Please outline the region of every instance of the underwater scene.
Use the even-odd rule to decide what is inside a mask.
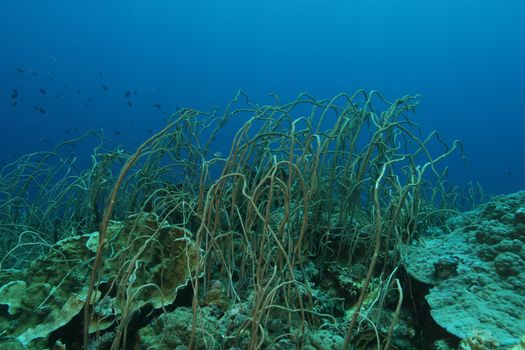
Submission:
[[[525,3],[518,1],[327,1],[309,0],[141,1],[137,0],[47,1],[22,0],[0,2],[0,350],[38,349],[129,350],[525,350],[525,114]]]

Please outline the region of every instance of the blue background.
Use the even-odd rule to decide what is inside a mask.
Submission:
[[[50,148],[59,141],[79,135],[89,129],[101,129],[131,149],[147,138],[149,133],[162,127],[165,116],[151,105],[158,102],[167,114],[185,106],[207,109],[214,106],[224,106],[240,88],[261,104],[272,102],[267,93],[276,93],[286,102],[304,90],[319,98],[330,97],[342,91],[351,93],[360,88],[379,90],[391,100],[407,94],[422,93],[421,104],[413,119],[427,131],[437,129],[449,142],[458,137],[465,145],[466,163],[457,156],[449,160],[451,180],[459,185],[478,180],[488,193],[504,193],[524,189],[525,169],[523,135],[525,88],[525,1],[469,1],[453,0],[301,1],[272,0],[258,1],[166,1],[99,1],[5,1],[0,2],[0,163],[6,163],[21,154]],[[10,98],[13,87],[19,91],[18,105],[12,107]],[[34,106],[46,108],[46,115],[35,111]],[[135,91],[129,99],[123,96],[127,90]],[[88,150],[78,149],[79,155],[89,156]]]

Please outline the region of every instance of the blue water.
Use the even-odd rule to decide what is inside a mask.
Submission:
[[[0,1],[0,165],[24,153],[47,149],[63,139],[75,137],[90,129],[100,129],[131,149],[164,125],[165,115],[185,106],[207,109],[214,106],[224,106],[240,88],[261,104],[273,102],[267,93],[276,93],[286,102],[304,90],[319,98],[330,97],[342,91],[351,93],[360,88],[379,90],[391,100],[407,94],[421,93],[421,104],[414,118],[426,131],[437,129],[448,142],[456,138],[463,140],[466,162],[459,156],[450,158],[450,180],[459,185],[478,180],[488,193],[507,193],[525,188],[524,142],[525,60],[525,2],[516,0],[503,1],[452,1],[390,0],[364,1],[336,0],[194,1],[158,0],[99,1],[20,1]],[[12,106],[12,89],[18,90],[17,105]],[[78,149],[79,156],[88,155],[88,150]]]

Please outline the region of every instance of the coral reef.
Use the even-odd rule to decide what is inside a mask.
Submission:
[[[449,219],[444,227],[447,232],[422,237],[419,244],[409,246],[403,260],[410,275],[420,281],[432,286],[426,298],[431,308],[431,313],[434,320],[448,331],[463,340],[462,349],[493,349],[506,348],[518,344],[525,327],[525,234],[522,215],[525,208],[525,192],[520,192],[511,195],[495,197],[485,204],[472,211],[461,214]]]
[[[487,279],[496,276],[515,289],[522,285],[521,263],[523,251],[520,239],[525,223],[523,205],[494,208],[477,226],[463,217],[448,220],[452,233],[427,239],[422,233],[442,225],[458,209],[462,195],[447,188],[446,169],[439,168],[442,160],[462,150],[459,140],[447,145],[435,131],[423,137],[420,129],[409,118],[419,102],[416,95],[388,101],[379,92],[359,90],[354,95],[342,94],[323,101],[304,93],[291,102],[259,106],[240,91],[223,109],[204,112],[184,107],[171,116],[165,128],[154,134],[130,154],[120,147],[109,149],[107,137],[93,132],[80,140],[95,139],[91,168],[79,170],[63,151],[67,141],[51,151],[26,156],[0,170],[0,283],[0,346],[36,348],[135,349],[341,349],[429,349],[433,346],[415,318],[410,283],[402,272],[402,247],[409,246],[403,261],[411,274],[439,291],[464,277],[464,270],[488,271]],[[449,321],[444,311],[451,301],[435,292],[427,297],[439,324]],[[461,243],[452,254],[436,255],[436,260],[423,256],[429,252],[413,243],[425,239],[429,248],[433,240],[449,249]],[[468,346],[487,345],[459,326],[447,326],[450,332],[461,337]],[[511,325],[507,333],[489,334],[502,345],[517,337]],[[228,155],[222,156],[217,150],[226,135],[231,141]],[[480,243],[475,252],[483,263],[474,260],[470,241]],[[470,234],[466,242],[460,232]],[[470,292],[481,290],[476,284]]]
[[[112,250],[120,252],[105,264],[104,273],[109,277],[99,284],[100,290],[106,290],[105,295],[100,291],[94,294],[92,302],[99,301],[94,311],[95,322],[93,322],[90,332],[102,331],[112,325],[116,317],[120,317],[123,312],[132,313],[147,304],[155,308],[161,308],[175,301],[178,288],[185,285],[191,273],[191,265],[195,255],[195,247],[183,229],[160,223],[154,214],[144,213],[130,216],[124,223],[113,221],[109,228]],[[86,301],[87,281],[98,242],[98,232],[60,240],[56,243],[47,255],[40,257],[23,270],[12,274],[8,272],[0,274],[0,280],[3,285],[0,289],[0,305],[6,306],[0,318],[0,326],[3,330],[3,337],[15,338],[22,347],[44,348],[48,337],[54,331],[65,325],[81,312]],[[119,280],[125,267],[133,268],[127,283],[126,291],[131,296],[124,305],[112,285],[126,283]],[[149,240],[155,244],[148,244]]]
[[[59,241],[47,255],[39,258],[30,264],[27,269],[16,273],[16,277],[9,273],[2,273],[0,280],[3,286],[0,290],[0,304],[7,307],[0,320],[0,328],[4,330],[4,336],[15,337],[21,345],[25,347],[39,343],[42,339],[46,339],[50,333],[66,324],[82,310],[86,296],[86,276],[91,268],[87,263],[94,253],[90,248],[88,243],[96,234],[69,238]]]

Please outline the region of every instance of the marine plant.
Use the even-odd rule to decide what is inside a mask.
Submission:
[[[186,257],[184,269],[192,292],[192,318],[188,344],[189,349],[213,348],[203,333],[208,327],[203,323],[207,297],[223,285],[224,305],[238,305],[247,315],[216,340],[228,345],[252,349],[266,348],[285,339],[300,347],[308,341],[308,330],[334,327],[344,340],[343,349],[373,327],[381,349],[390,346],[399,311],[387,318],[383,312],[389,292],[396,291],[400,305],[404,293],[395,275],[399,261],[399,247],[416,239],[420,229],[436,221],[455,206],[446,195],[445,172],[438,163],[461,148],[461,142],[444,143],[435,131],[423,137],[419,128],[410,118],[418,103],[418,96],[407,96],[390,102],[378,92],[360,90],[352,95],[342,93],[329,100],[318,100],[303,92],[293,102],[258,105],[241,92],[221,111],[203,112],[188,108],[176,111],[165,128],[148,139],[131,155],[118,148],[104,153],[101,146],[96,148],[91,169],[76,175],[54,172],[42,162],[22,167],[22,172],[4,176],[0,182],[7,200],[2,207],[2,227],[13,227],[6,236],[19,241],[5,243],[1,261],[13,268],[20,268],[29,260],[52,248],[55,242],[48,215],[34,226],[38,237],[25,234],[18,228],[33,225],[33,215],[17,213],[43,211],[69,219],[59,225],[60,238],[77,235],[82,231],[98,227],[98,246],[88,265],[92,273],[85,282],[83,347],[101,335],[98,310],[110,299],[118,312],[114,313],[112,349],[125,348],[129,340],[128,331],[133,314],[142,307],[135,302],[146,295],[164,300],[163,281],[148,272],[154,260],[163,276],[170,252],[165,251],[155,260],[151,253],[162,242],[166,224],[186,233],[178,238],[198,248]],[[343,321],[316,306],[318,301],[311,284],[321,280],[332,262],[364,268],[357,299],[344,301],[344,308],[353,310]],[[39,185],[35,195],[54,193],[54,200],[20,201],[24,181],[34,181],[44,168],[47,183]],[[115,220],[125,221],[131,215],[139,218],[154,215],[156,223],[149,229],[107,231]],[[232,137],[229,152],[223,156],[217,152],[217,140],[228,136]],[[22,243],[41,248],[28,255],[15,253]],[[267,327],[276,319],[284,320],[279,334],[270,334]],[[58,170],[72,164],[67,161],[58,161]],[[170,304],[162,301],[153,308],[161,309]],[[127,242],[116,251],[114,241]],[[228,125],[238,125],[233,134]],[[311,273],[312,262],[317,272]]]

